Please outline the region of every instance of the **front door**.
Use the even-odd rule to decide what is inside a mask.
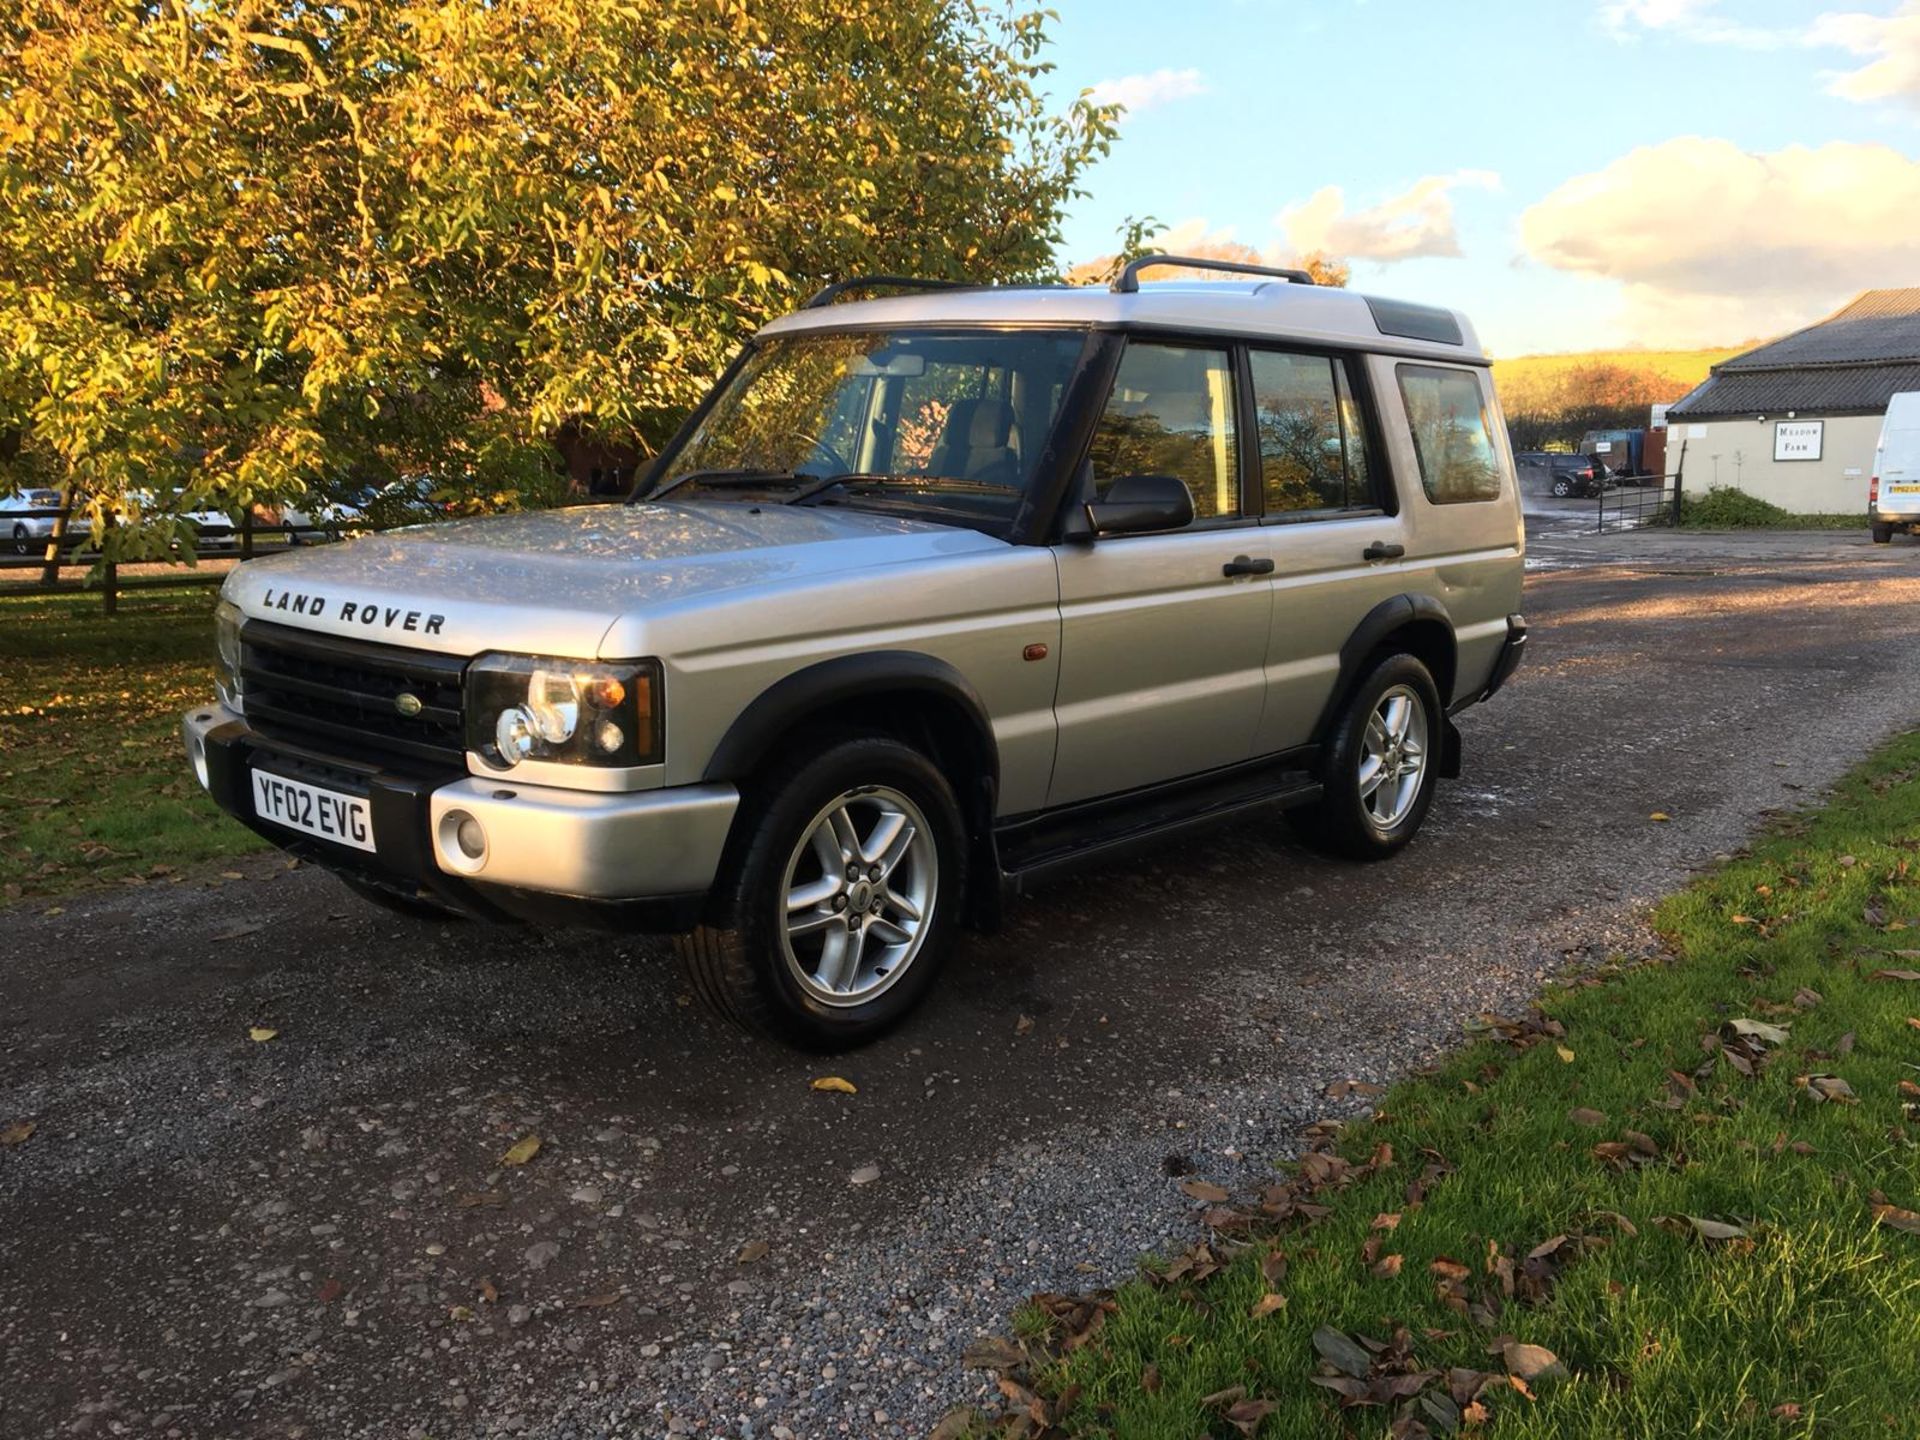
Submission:
[[[1055,769],[1047,803],[1056,807],[1242,761],[1251,755],[1264,701],[1271,600],[1269,538],[1244,505],[1235,371],[1228,348],[1134,340],[1127,347],[1089,456],[1096,495],[1126,474],[1173,474],[1186,482],[1195,502],[1195,520],[1180,532],[1100,538],[1093,543],[1056,546],[1062,613]]]

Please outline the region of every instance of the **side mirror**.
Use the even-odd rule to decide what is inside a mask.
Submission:
[[[1085,504],[1086,517],[1096,535],[1141,533],[1178,529],[1190,524],[1194,517],[1193,499],[1186,483],[1173,475],[1130,475],[1113,480],[1103,497]]]

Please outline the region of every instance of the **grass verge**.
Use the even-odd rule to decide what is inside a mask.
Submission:
[[[106,619],[97,594],[0,598],[0,672],[8,681],[7,707],[0,714],[0,897],[48,896],[99,883],[137,883],[165,877],[200,862],[259,848],[261,841],[221,815],[192,780],[178,737],[179,714],[212,693],[212,593],[136,592],[122,597],[118,618]]]
[[[1793,512],[1730,487],[1711,487],[1703,494],[1683,493],[1679,527],[1685,529],[1708,529],[1855,530],[1864,532],[1867,528],[1866,510],[1848,513],[1803,513]]]
[[[1655,919],[1670,958],[1556,986],[1528,1021],[1495,1025],[1433,1072],[1392,1088],[1371,1120],[1344,1130],[1257,1197],[1232,1197],[1190,1181],[1209,1238],[1111,1295],[1038,1297],[1015,1317],[1015,1339],[979,1342],[969,1362],[1000,1371],[1009,1409],[998,1417],[951,1417],[948,1433],[1144,1437],[1494,1434],[1500,1437],[1775,1437],[1913,1436],[1920,1391],[1920,911],[1920,734],[1895,743],[1860,768],[1819,812],[1782,821],[1744,856],[1662,904]]]

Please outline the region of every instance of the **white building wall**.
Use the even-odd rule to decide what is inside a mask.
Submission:
[[[1691,422],[1676,416],[1668,428],[1667,468],[1670,474],[1681,464],[1681,444],[1686,446],[1682,484],[1687,494],[1702,495],[1715,484],[1736,488],[1795,513],[1864,513],[1871,469],[1883,416],[1825,417],[1801,413],[1787,424],[1798,426],[1818,419],[1823,425],[1820,460],[1775,460],[1776,424],[1786,417]]]

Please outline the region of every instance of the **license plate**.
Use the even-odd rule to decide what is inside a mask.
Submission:
[[[370,805],[366,799],[322,788],[297,780],[257,770],[252,772],[255,813],[260,819],[335,843],[370,852],[375,852]]]
[[[1889,494],[1920,494],[1920,483],[1891,484],[1887,488]]]

